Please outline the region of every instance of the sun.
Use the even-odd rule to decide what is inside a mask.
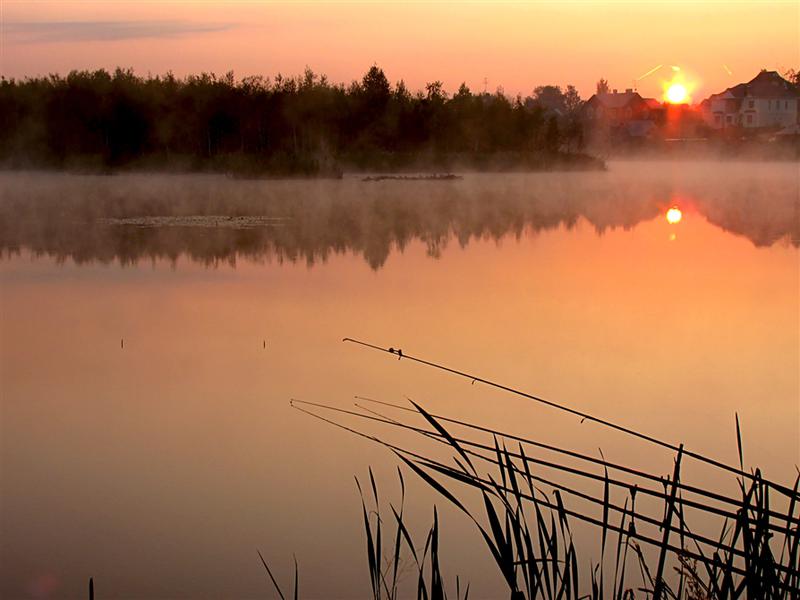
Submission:
[[[666,220],[671,224],[676,224],[680,222],[682,218],[682,214],[681,210],[677,207],[674,206],[668,210],[666,214]]]
[[[663,101],[669,104],[678,105],[689,104],[692,100],[691,96],[697,86],[697,82],[695,78],[679,67],[673,67],[673,72],[670,79],[661,81],[663,92]]]
[[[680,104],[686,102],[688,99],[688,93],[686,87],[679,83],[673,83],[668,88],[665,95],[668,102],[674,104]]]

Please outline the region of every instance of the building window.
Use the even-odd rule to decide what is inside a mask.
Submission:
[[[772,104],[771,100],[768,100],[768,111],[771,111],[772,109]]]
[[[755,102],[754,100],[749,100],[749,105],[748,103],[749,108],[754,108]]]
[[[784,103],[784,107],[787,111],[788,109],[788,100],[785,100]]]
[[[721,125],[722,120],[720,115],[715,115],[715,124],[717,125]]]
[[[747,117],[747,122],[748,124],[752,124],[753,122],[753,116],[752,114],[748,114]]]
[[[731,115],[727,115],[726,120],[727,123],[732,124],[733,122],[733,116]]]

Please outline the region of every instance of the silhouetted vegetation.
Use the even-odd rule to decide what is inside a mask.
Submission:
[[[794,599],[800,594],[800,555],[799,474],[789,486],[769,480],[758,469],[746,471],[738,415],[736,419],[738,465],[731,465],[562,404],[540,398],[498,383],[395,350],[344,338],[349,341],[502,390],[610,428],[640,442],[676,451],[671,476],[643,471],[598,457],[458,419],[432,414],[411,400],[408,407],[357,396],[354,410],[292,399],[294,408],[391,450],[400,461],[473,523],[508,588],[511,600],[610,599],[627,600],[639,597],[655,600]],[[377,490],[371,477],[378,529],[375,533],[364,508],[369,561],[375,598],[393,598],[394,579],[386,579],[376,566],[381,540]],[[686,482],[682,469],[687,461],[733,478],[739,491],[733,494]],[[574,544],[573,529],[578,524],[592,528],[600,537],[600,555],[589,564],[578,560],[586,552]],[[433,444],[425,450],[387,441],[379,434],[365,431],[358,423],[419,435],[418,440]],[[402,515],[391,506],[399,530],[392,551],[396,561],[401,549]],[[697,523],[718,522],[721,532],[718,536],[707,535]],[[420,598],[424,597],[423,566],[418,560]],[[476,510],[465,498],[468,492],[481,497]],[[439,583],[436,597],[445,598],[444,587]],[[439,535],[436,516],[432,531]]]
[[[231,71],[222,77],[206,73],[180,78],[171,75],[139,77],[130,70],[73,71],[64,77],[58,75],[20,80],[0,80],[0,164],[14,168],[54,168],[105,172],[128,168],[226,171],[245,176],[266,173],[285,175],[337,175],[342,168],[385,170],[458,166],[488,169],[584,167],[597,168],[601,163],[579,153],[583,138],[577,115],[581,100],[571,85],[565,93],[553,85],[538,88],[532,97],[510,99],[501,92],[473,94],[464,83],[451,97],[437,80],[414,94],[401,81],[392,86],[382,70],[373,65],[361,80],[347,85],[334,83],[308,69],[299,77],[247,77],[237,81]]]
[[[796,85],[800,86],[800,69],[791,68],[783,73],[784,78]]]

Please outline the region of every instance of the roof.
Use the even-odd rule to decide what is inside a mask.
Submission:
[[[742,83],[727,89],[720,93],[712,94],[708,99],[727,98],[731,98],[740,100],[746,97],[759,98],[792,98],[800,96],[800,91],[798,87],[783,78],[775,71],[769,71],[763,70],[757,76],[747,83]]]
[[[739,99],[745,97],[747,94],[748,88],[748,84],[739,84],[725,90],[722,95]]]
[[[588,102],[593,104],[597,103],[607,109],[622,108],[629,106],[633,103],[639,103],[643,102],[642,97],[636,92],[624,92],[620,93],[602,93],[593,95]]]
[[[798,88],[783,78],[775,71],[761,71],[756,77],[747,84],[747,91],[749,96],[761,98],[793,98],[798,96]]]

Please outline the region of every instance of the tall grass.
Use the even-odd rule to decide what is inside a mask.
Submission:
[[[765,480],[758,469],[737,478],[738,496],[729,496],[682,481],[683,446],[678,446],[671,476],[663,477],[598,458],[444,416],[431,414],[415,402],[409,407],[374,401],[405,416],[414,415],[421,424],[404,422],[357,403],[360,412],[322,404],[292,400],[293,408],[387,448],[416,476],[472,521],[484,543],[491,563],[497,568],[512,600],[631,600],[635,598],[685,600],[800,599],[800,473],[790,489]],[[416,600],[447,600],[448,591],[441,565],[439,513],[434,505],[433,522],[422,544],[416,543],[405,519],[406,485],[399,467],[400,502],[382,513],[378,488],[371,468],[367,492],[356,477],[361,503],[372,600],[396,600],[407,595],[410,586],[402,580],[411,573]],[[344,422],[346,417],[412,432],[449,450],[449,462],[393,444]],[[586,574],[572,527],[577,521],[594,529],[600,538],[600,553]],[[689,517],[721,520],[718,537],[710,538],[691,529]],[[262,553],[257,554],[280,600],[287,598]],[[578,481],[601,486],[592,493],[557,479],[558,474],[576,477]],[[469,600],[470,587],[455,577],[455,600]],[[444,423],[457,424],[477,437],[469,438],[454,435]],[[292,598],[299,599],[299,568],[295,557]],[[744,474],[741,433],[736,419],[740,471]],[[659,503],[655,511],[636,501],[644,496]],[[597,472],[566,464],[566,458],[591,465]],[[480,510],[473,509],[464,494],[478,495]],[[612,499],[612,491],[621,489],[627,494],[622,504]],[[531,453],[545,451],[557,456],[545,461]],[[94,580],[89,578],[89,599],[94,599]],[[774,503],[770,495],[776,491],[784,502]],[[478,434],[489,438],[490,444],[478,439]]]
[[[699,600],[703,599],[800,599],[800,522],[798,477],[791,488],[766,481],[758,470],[737,476],[739,494],[731,496],[682,481],[681,469],[686,456],[682,444],[674,455],[672,476],[664,477],[462,421],[433,415],[414,402],[408,407],[381,403],[384,407],[402,410],[401,415],[418,417],[410,423],[357,403],[358,411],[312,403],[293,401],[294,407],[390,449],[407,468],[471,520],[483,540],[489,557],[502,577],[512,599],[591,600],[636,598]],[[352,418],[413,433],[441,444],[451,454],[448,461],[388,442],[343,421]],[[586,578],[573,532],[575,522],[596,529],[600,539],[600,554]],[[374,598],[394,598],[376,567],[381,539],[380,518],[372,525],[364,508],[374,593],[382,588]],[[694,531],[691,521],[718,521],[720,536],[712,537]],[[450,422],[472,433],[471,437],[455,436],[444,424]],[[483,510],[475,511],[466,498],[475,494]],[[377,507],[377,490],[370,472],[373,500]],[[555,456],[547,460],[535,455],[544,451]],[[622,503],[613,499],[622,490],[626,497]],[[599,485],[601,489],[587,490],[581,484]],[[566,483],[563,474],[583,483]],[[771,494],[777,494],[781,502],[771,502]],[[587,463],[587,467],[574,467],[575,462]],[[647,505],[636,499],[647,497]]]
[[[367,553],[372,595],[373,600],[394,600],[401,597],[401,581],[409,566],[416,576],[416,595],[419,600],[446,600],[447,594],[440,562],[439,525],[438,510],[434,507],[432,524],[420,553],[404,521],[405,485],[402,472],[398,469],[401,492],[399,509],[390,503],[391,517],[386,524],[381,513],[377,488],[371,468],[369,474],[372,509],[368,508],[368,501],[358,480],[356,481],[361,499],[367,546]],[[455,600],[469,600],[469,584],[462,593],[460,579],[455,577]],[[383,552],[384,538],[391,541],[388,555],[384,557]],[[411,558],[412,563],[403,558],[407,553]],[[388,527],[389,537],[385,536]]]
[[[626,600],[642,597],[651,600],[800,600],[800,470],[791,487],[764,478],[759,469],[745,471],[740,425],[736,417],[738,468],[615,423],[396,350],[358,343],[490,385],[622,432],[635,440],[675,451],[672,472],[666,477],[606,460],[601,451],[600,458],[443,415],[434,415],[412,400],[407,407],[357,396],[356,410],[297,400],[290,403],[297,410],[389,449],[417,477],[468,518],[475,527],[512,600]],[[416,577],[417,600],[445,600],[447,593],[441,566],[439,512],[434,505],[433,522],[421,547],[416,545],[404,519],[405,481],[398,467],[401,494],[398,508],[390,503],[391,519],[382,514],[377,484],[370,468],[368,493],[355,478],[361,499],[372,600],[394,600],[402,596],[400,581],[410,566]],[[738,492],[734,496],[683,480],[682,469],[685,459],[697,461],[736,481]],[[436,442],[441,452],[422,452],[366,432],[361,424],[380,425]],[[584,563],[572,529],[577,522],[598,534],[600,551],[594,562]],[[719,535],[714,538],[693,529],[695,522],[717,522]],[[281,600],[286,599],[262,555],[258,554]],[[297,563],[295,559],[294,599],[298,598]],[[461,580],[456,578],[456,600],[461,600]],[[466,496],[477,496],[477,510]],[[467,584],[462,597],[467,600],[470,591]],[[377,409],[393,411],[391,416]]]

